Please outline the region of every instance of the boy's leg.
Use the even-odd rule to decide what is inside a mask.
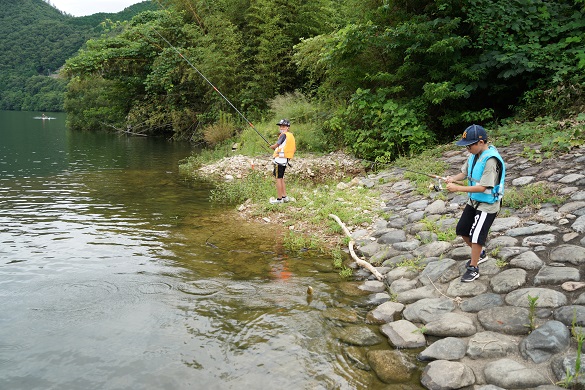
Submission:
[[[462,237],[465,242],[471,249],[471,255],[470,266],[477,267],[479,263],[481,254],[487,238],[489,230],[497,214],[495,213],[492,214],[480,211],[469,205],[466,206],[456,228],[456,233]]]

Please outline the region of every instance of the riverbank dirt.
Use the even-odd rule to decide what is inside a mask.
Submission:
[[[339,183],[344,182],[343,186],[351,187],[358,184],[357,178],[365,175],[369,169],[368,163],[364,161],[351,156],[343,151],[339,151],[324,155],[303,155],[291,160],[291,165],[286,169],[285,179],[288,185],[289,195],[293,198],[302,196],[302,190],[290,183],[299,182],[305,184],[321,185],[328,182]],[[318,237],[328,247],[335,247],[342,241],[343,235],[333,233],[323,224],[316,224],[294,216],[302,211],[292,202],[281,208],[273,208],[267,212],[264,204],[255,204],[250,199],[237,207],[239,217],[249,222],[287,226],[292,230],[310,236]],[[273,168],[272,160],[269,156],[251,157],[239,155],[234,155],[203,166],[199,168],[197,174],[215,182],[239,180],[243,179],[253,171],[262,172],[267,180],[273,180],[272,172]],[[380,206],[378,201],[372,200],[372,208]]]

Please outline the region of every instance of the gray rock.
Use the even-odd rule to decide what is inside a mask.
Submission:
[[[420,200],[418,200],[408,204],[406,207],[409,209],[416,210],[423,210],[427,207],[428,203],[428,200],[424,199]]]
[[[486,382],[506,389],[533,388],[540,385],[544,385],[550,383],[546,377],[536,370],[528,368],[521,364],[511,359],[504,358],[496,361],[487,363],[484,370]]]
[[[489,252],[495,249],[503,247],[510,247],[517,246],[519,241],[516,237],[504,236],[499,236],[489,240],[486,244],[485,249]]]
[[[482,310],[478,313],[478,319],[480,324],[487,330],[512,335],[519,335],[528,334],[530,329],[527,325],[529,317],[529,311],[525,308],[509,306],[502,307],[495,307]]]
[[[585,385],[585,365],[581,364],[578,377],[575,382],[576,368],[576,353],[568,353],[570,354],[557,356],[552,359],[551,364],[551,368],[555,376],[558,381],[563,381],[567,379],[567,375],[572,376],[574,383],[573,384]]]
[[[522,186],[530,183],[534,180],[534,176],[523,176],[525,177],[520,177],[513,180],[512,181],[512,185],[515,186]]]
[[[464,364],[457,362],[453,362],[445,360],[437,360],[428,364],[423,371],[420,383],[428,389],[439,390],[458,389],[473,385],[475,382],[475,376],[472,370]]]
[[[521,341],[519,348],[522,355],[525,359],[531,359],[534,363],[539,364],[546,361],[556,354],[562,352],[567,349],[570,343],[570,332],[564,324],[555,320],[547,322],[533,331]]]
[[[505,261],[513,257],[523,253],[529,251],[529,248],[525,247],[503,247],[505,248],[501,248],[497,256],[499,258]]]
[[[425,330],[426,328],[425,334],[433,336],[444,337],[466,337],[475,334],[477,330],[471,318],[459,313],[446,313],[435,319],[425,324]]]
[[[486,359],[503,358],[518,351],[517,344],[518,344],[517,340],[513,337],[490,331],[485,331],[483,332],[478,332],[469,339],[466,354],[472,359]]]
[[[556,262],[561,262],[563,263],[568,262],[575,265],[580,265],[585,263],[585,248],[580,246],[567,244],[563,244],[554,248],[550,251],[549,257],[551,261]]]
[[[575,221],[571,226],[571,228],[575,231],[579,233],[584,233],[585,231],[585,215],[581,215],[583,216],[578,217]]]
[[[447,295],[453,297],[470,297],[479,295],[484,293],[488,290],[487,282],[482,280],[483,276],[480,276],[480,278],[471,283],[460,282],[460,277],[452,281],[449,285],[447,291]],[[481,269],[480,272],[481,275]]]
[[[577,305],[570,305],[557,308],[553,312],[553,318],[558,321],[562,322],[565,326],[572,326],[574,322],[575,326],[585,327],[585,306]]]
[[[452,245],[451,243],[443,241],[435,241],[421,246],[413,251],[413,255],[416,257],[422,256],[423,257],[436,257],[440,256],[450,249]]]
[[[437,282],[441,283],[445,283],[451,280],[459,275],[458,264],[455,260],[447,258],[443,259],[429,262],[420,275],[420,280],[423,285],[428,285]]]
[[[511,266],[527,270],[535,270],[539,269],[544,265],[544,261],[535,253],[532,251],[528,251],[523,253],[522,253],[515,257],[510,260],[510,264]]]
[[[399,267],[391,270],[385,274],[386,282],[390,285],[394,281],[402,278],[409,279],[415,279],[418,275],[418,271],[412,268],[408,267]]]
[[[585,177],[585,175],[581,174],[574,173],[567,175],[558,181],[561,183],[562,183],[566,184],[573,183]]]
[[[424,286],[413,290],[406,291],[399,293],[396,297],[396,301],[401,303],[408,304],[418,301],[422,299],[436,298],[436,297],[440,296],[439,292],[435,288],[431,286]]]
[[[386,233],[377,239],[378,243],[383,244],[392,244],[406,241],[406,233],[402,230],[395,230]]]
[[[401,351],[389,350],[371,350],[373,351],[368,351],[366,355],[370,366],[380,380],[386,383],[398,383],[409,382],[414,373],[416,366],[415,364],[409,361]]]
[[[452,300],[445,298],[426,298],[417,301],[409,305],[407,305],[403,312],[403,317],[407,320],[414,322],[428,323],[438,318],[444,314],[451,312],[455,309],[455,304]]]
[[[442,200],[436,200],[425,208],[424,212],[428,214],[444,214],[446,211],[446,206],[444,201]]]
[[[570,267],[559,266],[545,266],[540,269],[538,273],[534,279],[534,285],[536,286],[546,284],[561,284],[567,281],[580,281],[580,274],[578,269]]]
[[[520,307],[529,307],[530,303],[529,296],[533,298],[538,297],[536,303],[536,307],[541,308],[554,308],[568,304],[567,303],[567,297],[562,293],[554,290],[543,288],[525,288],[517,290],[508,293],[505,298],[505,301],[508,305]]]
[[[525,270],[517,268],[505,270],[498,274],[494,276],[490,279],[490,285],[494,293],[507,293],[521,287],[526,284],[527,274]]]
[[[400,303],[388,301],[378,306],[374,309],[369,312],[366,317],[366,322],[374,324],[381,324],[391,322],[395,320],[398,314],[404,310],[404,305]]]
[[[419,283],[418,279],[406,279],[404,278],[396,280],[390,284],[390,292],[396,294],[400,293],[401,292],[408,291],[417,288]]]
[[[564,214],[570,213],[580,215],[584,215],[582,214],[578,214],[577,211],[581,209],[585,208],[585,201],[572,201],[574,202],[570,202],[566,203],[559,208],[559,212],[560,212]]]
[[[535,235],[541,233],[547,233],[552,232],[558,230],[558,227],[553,225],[545,224],[538,223],[533,225],[522,227],[511,229],[506,231],[506,235],[514,237],[518,236],[531,235]]]
[[[484,293],[471,298],[465,300],[461,303],[460,307],[462,311],[476,313],[480,311],[485,309],[494,307],[503,306],[504,304],[502,297],[500,295],[493,293]]]
[[[400,251],[412,251],[417,248],[422,244],[419,240],[410,240],[412,241],[399,242],[392,244],[392,247]]]
[[[380,328],[381,333],[387,336],[390,344],[396,348],[418,348],[426,345],[426,340],[422,331],[411,322],[406,320],[400,320],[382,325]]]
[[[460,338],[456,337],[448,337],[437,340],[419,354],[417,358],[422,361],[443,360],[457,360],[461,359],[465,356],[467,348],[466,342]]]
[[[533,236],[525,237],[522,242],[522,246],[529,246],[550,245],[557,243],[557,239],[556,235],[552,234],[546,234],[544,235],[537,235]]]
[[[386,291],[386,287],[384,283],[380,281],[374,280],[370,281],[366,281],[361,285],[357,288],[359,288],[364,291],[373,292],[382,292]]]
[[[370,346],[382,343],[383,339],[379,335],[375,333],[369,328],[365,326],[353,325],[355,326],[351,326],[343,328],[339,328],[337,336],[340,340],[348,344],[358,346]]]
[[[521,222],[520,218],[516,217],[507,217],[505,218],[496,218],[490,229],[490,231],[495,232],[500,232],[508,230],[516,226]]]

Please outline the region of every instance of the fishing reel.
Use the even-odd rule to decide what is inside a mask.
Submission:
[[[429,190],[437,192],[443,191],[443,188],[442,184],[441,179],[437,179],[437,183],[431,182],[429,185]]]

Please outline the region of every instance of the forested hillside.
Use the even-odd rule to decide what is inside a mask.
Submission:
[[[311,123],[314,131],[322,133],[330,147],[347,146],[360,157],[371,159],[390,159],[419,150],[429,144],[448,140],[472,122],[486,123],[519,114],[528,119],[542,115],[573,116],[584,111],[585,51],[584,0],[461,0],[457,1],[429,0],[345,0],[286,1],[274,0],[158,0],[162,10],[140,14],[117,36],[91,40],[82,52],[67,62],[66,73],[71,78],[66,105],[72,127],[89,129],[104,128],[104,124],[151,134],[163,134],[200,141],[207,126],[219,121],[241,128],[245,127],[234,111],[203,79],[204,74],[252,120],[261,120],[267,113],[273,98],[292,93],[310,103],[311,110],[295,113],[293,123]]]
[[[64,64],[66,59],[74,55],[88,39],[100,36],[104,30],[100,24],[107,18],[114,21],[127,20],[138,13],[148,9],[153,9],[157,6],[150,2],[140,3],[116,14],[108,14],[102,13],[84,17],[75,17],[64,14],[42,0],[0,0],[0,109],[9,110],[27,110],[62,111],[67,81],[56,77],[56,71]]]

